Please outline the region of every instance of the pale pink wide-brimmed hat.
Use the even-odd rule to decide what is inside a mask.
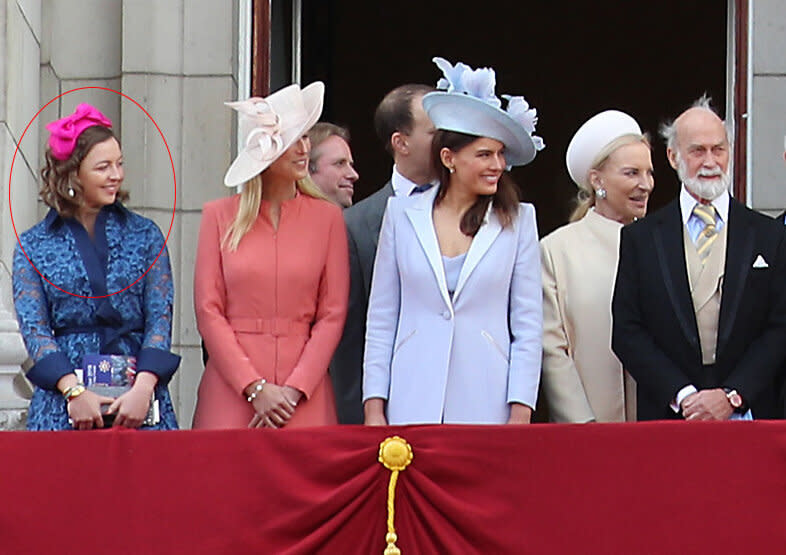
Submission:
[[[324,93],[324,83],[317,81],[301,89],[296,83],[276,91],[265,98],[254,97],[241,101],[224,103],[239,112],[239,132],[245,144],[225,174],[224,183],[227,187],[234,187],[242,184],[259,174],[266,169],[300,137],[316,123],[322,112]]]

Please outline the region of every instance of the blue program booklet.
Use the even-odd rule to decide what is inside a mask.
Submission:
[[[132,386],[136,375],[136,358],[132,356],[116,355],[86,354],[83,358],[84,385],[87,387],[98,385],[113,386]]]
[[[120,355],[86,354],[83,358],[82,369],[77,369],[76,373],[80,381],[89,390],[99,395],[116,398],[128,391],[133,386],[136,375],[136,358],[132,356]],[[155,425],[160,421],[159,404],[154,395],[151,401],[147,417],[143,422],[143,426]],[[111,425],[115,415],[104,415],[105,425]],[[109,408],[107,404],[102,407],[102,412]]]

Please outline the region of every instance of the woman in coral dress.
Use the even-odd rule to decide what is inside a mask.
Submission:
[[[198,327],[210,354],[199,389],[193,428],[287,427],[324,425],[337,423],[333,393],[327,367],[340,337],[346,315],[349,278],[346,234],[341,210],[322,198],[308,176],[309,143],[305,134],[321,114],[324,85],[318,81],[301,90],[296,84],[285,88],[264,99],[256,98],[229,104],[240,113],[240,131],[247,145],[226,173],[225,186],[245,185],[241,194],[207,203],[203,210],[195,272],[195,304]]]

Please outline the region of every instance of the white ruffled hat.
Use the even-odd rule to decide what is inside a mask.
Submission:
[[[266,169],[300,137],[316,123],[322,112],[324,93],[324,83],[317,81],[302,89],[295,83],[270,94],[267,98],[254,97],[241,101],[224,103],[239,112],[239,131],[244,140],[245,144],[225,174],[224,183],[227,187],[235,187],[249,180]]]
[[[566,155],[566,163],[569,174],[575,183],[585,188],[589,188],[589,172],[593,163],[600,152],[610,143],[620,137],[627,135],[643,135],[640,127],[634,118],[623,112],[616,110],[606,110],[595,115],[585,122],[574,135],[569,144]]]
[[[501,95],[507,102],[506,110],[501,109],[502,102],[495,94],[495,71],[490,68],[473,69],[460,62],[453,66],[444,58],[436,57],[432,60],[443,72],[444,76],[437,84],[439,91],[426,94],[423,98],[423,106],[434,126],[438,129],[463,133],[474,136],[496,139],[504,144],[506,162],[510,167],[528,164],[545,145],[540,137],[533,135],[537,121],[537,111],[529,105],[522,96]]]

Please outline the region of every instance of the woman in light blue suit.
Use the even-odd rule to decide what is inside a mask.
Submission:
[[[494,92],[495,71],[488,68],[473,70],[460,62],[454,67],[442,58],[433,59],[446,76],[437,84],[438,92],[425,95],[423,105],[437,130],[432,147],[432,161],[439,170],[441,185],[417,196],[390,199],[383,222],[376,258],[368,310],[363,391],[366,425],[425,423],[529,423],[536,402],[541,365],[542,299],[539,252],[534,207],[518,202],[517,189],[505,172],[507,167],[530,163],[544,143],[533,134],[537,115],[521,97],[508,97],[505,111]]]

